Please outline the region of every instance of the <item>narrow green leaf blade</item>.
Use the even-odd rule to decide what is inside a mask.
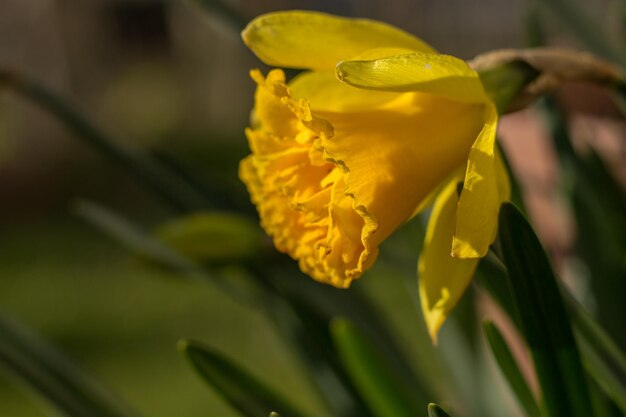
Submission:
[[[164,165],[150,155],[121,145],[121,141],[113,139],[86,118],[79,110],[75,108],[65,99],[37,81],[22,74],[12,72],[0,67],[0,89],[7,88],[28,99],[55,117],[61,122],[81,140],[131,173],[149,189],[180,210],[185,211],[210,208],[213,204],[206,195],[198,190],[178,173]]]
[[[281,331],[294,346],[299,354],[302,360],[308,367],[307,375],[313,380],[322,396],[334,414],[346,417],[373,417],[365,402],[342,365],[334,348],[329,326],[330,317],[310,303],[310,300],[290,294],[271,302],[270,316]]]
[[[443,410],[440,406],[434,403],[430,403],[428,406],[428,416],[431,417],[451,417],[448,413]]]
[[[238,302],[255,306],[259,304],[263,291],[260,284],[253,280],[242,282],[231,279],[226,279],[215,269],[190,259],[159,240],[122,215],[96,203],[83,200],[77,200],[73,208],[74,212],[105,233],[123,245],[134,254],[153,265],[159,267],[188,278],[210,283]]]
[[[498,328],[489,320],[483,321],[483,330],[493,354],[503,374],[509,383],[519,402],[525,410],[528,417],[541,417],[541,413],[538,405],[522,374],[519,369],[515,360]]]
[[[575,334],[578,340],[585,368],[611,400],[626,414],[626,359],[623,353],[600,326],[571,295],[566,294],[566,304],[574,325]]]
[[[420,414],[417,410],[418,406],[414,404],[406,386],[402,385],[386,364],[381,354],[375,348],[371,341],[349,320],[342,318],[331,321],[331,333],[341,361],[375,416],[380,417],[411,417]]]
[[[574,333],[579,346],[583,365],[587,372],[624,413],[626,413],[626,361],[623,354],[612,339],[569,293],[563,288],[564,301],[574,328]],[[487,256],[482,259],[477,272],[477,277],[481,286],[483,286],[520,328],[519,321],[515,315],[511,292],[506,285],[508,281],[508,273],[506,268],[494,254],[491,250]]]
[[[215,265],[220,264],[250,259],[259,254],[264,245],[263,237],[257,224],[248,218],[234,213],[222,212],[210,212],[206,211],[183,216],[169,221],[159,226],[155,232],[156,238],[186,257],[190,259]]]
[[[620,64],[626,65],[626,56],[612,44],[608,35],[605,31],[605,24],[592,18],[593,14],[584,9],[589,5],[584,2],[568,0],[543,0],[535,2],[537,5],[547,10],[570,32],[587,48],[596,54]]]
[[[274,409],[283,415],[291,417],[306,417],[304,414],[264,384],[242,369],[236,364],[214,350],[197,342],[186,340],[179,341],[178,349],[188,360],[201,377],[210,385],[228,402],[236,409],[247,417],[267,417]]]
[[[22,325],[0,314],[0,365],[27,384],[32,390],[38,394],[64,415],[72,417],[128,417],[139,416],[131,408],[103,387],[68,359],[43,340]]]
[[[505,262],[509,273],[509,281],[519,317],[522,330],[533,356],[535,366],[542,390],[544,403],[551,417],[585,417],[592,415],[591,404],[578,351],[555,276],[540,243],[529,224],[512,204],[506,203],[501,206],[499,218],[499,235]]]

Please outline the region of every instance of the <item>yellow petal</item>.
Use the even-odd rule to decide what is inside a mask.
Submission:
[[[323,110],[337,112],[360,111],[373,108],[390,101],[397,97],[399,93],[387,92],[370,91],[350,86],[337,80],[334,71],[325,71],[321,72],[306,72],[302,73],[293,79],[289,84],[292,93],[295,98],[306,98],[313,110]]]
[[[454,179],[444,188],[436,199],[428,225],[424,244],[418,264],[419,290],[421,305],[428,331],[434,344],[436,344],[439,330],[450,313],[460,299],[472,278],[478,263],[478,259],[456,259],[451,256],[450,249],[456,218],[455,220],[458,199],[457,194],[457,187],[458,179]]]
[[[392,102],[371,111],[348,113],[316,112],[318,116],[330,122],[334,129],[335,136],[318,141],[327,160],[344,168],[348,178],[345,193],[353,197],[356,210],[361,210],[366,219],[376,220],[377,228],[370,236],[365,234],[361,237],[366,250],[373,250],[400,225],[413,215],[416,210],[432,191],[456,169],[464,165],[471,145],[483,126],[483,106],[466,104],[420,93],[404,93]]]
[[[457,213],[457,220],[452,249],[453,256],[460,258],[477,258],[485,256],[490,244],[494,241],[497,230],[497,220],[500,203],[510,198],[510,188],[506,169],[500,159],[495,146],[497,121],[498,117],[494,104],[489,103],[486,108],[486,124],[470,150],[463,188],[459,201]]]
[[[431,53],[418,52],[410,54],[391,56],[373,60],[356,60],[340,62],[336,68],[338,79],[356,87],[375,90],[403,92],[414,91],[426,92],[462,102],[479,103],[486,101],[484,90],[477,73],[462,60],[451,56]]]
[[[323,69],[332,70],[339,61],[352,58],[370,49],[392,47],[405,48],[409,50],[435,52],[432,48],[421,40],[399,29],[381,22],[364,19],[352,19],[311,11],[288,11],[270,13],[257,17],[242,31],[242,37],[246,45],[265,63],[272,66],[295,68]]]

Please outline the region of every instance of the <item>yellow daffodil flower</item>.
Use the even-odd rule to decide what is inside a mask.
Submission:
[[[420,298],[432,340],[469,283],[480,257],[485,255],[496,234],[498,207],[509,195],[508,177],[495,148],[497,114],[494,105],[488,100],[476,72],[460,59],[438,53],[423,41],[399,29],[377,21],[343,18],[315,12],[292,11],[266,14],[253,20],[242,33],[245,44],[267,65],[307,70],[287,83],[283,70],[272,69],[265,78],[257,69],[250,73],[257,86],[252,125],[246,132],[252,153],[241,162],[240,175],[257,207],[264,228],[272,237],[277,248],[299,261],[302,270],[318,281],[346,288],[374,263],[381,243],[397,228],[434,200],[423,251],[419,260]],[[462,181],[460,196],[456,188]]]

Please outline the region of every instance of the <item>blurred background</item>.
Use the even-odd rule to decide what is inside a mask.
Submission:
[[[86,144],[38,106],[14,94],[0,90],[0,309],[35,329],[148,416],[232,416],[236,415],[197,378],[175,351],[176,341],[184,336],[208,342],[234,357],[254,373],[271,375],[270,385],[288,387],[293,396],[313,412],[325,416],[294,355],[263,315],[228,298],[203,283],[180,279],[144,263],[75,213],[76,200],[92,200],[121,213],[148,230],[176,214],[175,210],[154,197],[137,179]],[[113,0],[1,0],[0,5],[0,68],[28,75],[61,95],[104,131],[125,147],[149,151],[165,162],[203,180],[223,206],[254,212],[237,177],[238,161],[248,153],[244,132],[253,102],[253,85],[247,71],[262,66],[239,39],[240,24],[263,12],[286,9],[306,9],[383,20],[419,36],[443,52],[468,59],[485,50],[528,46],[527,17],[533,3],[521,0],[410,0],[224,1],[225,8],[186,1]],[[559,195],[564,180],[557,165],[558,155],[538,115],[532,109],[506,117],[500,130],[504,146],[519,176],[533,222],[559,269],[578,294],[598,310],[604,324],[624,347],[622,321],[625,312],[617,299],[624,284],[606,281],[590,292],[589,267],[574,255],[577,231],[572,225],[571,209]],[[560,92],[576,148],[583,153],[590,147],[599,153],[623,192],[626,181],[626,125],[606,93],[596,88],[572,86]],[[356,284],[376,296],[375,303],[393,302],[394,310],[386,312],[416,363],[419,350],[412,347],[424,342],[420,318],[402,286],[384,263]],[[47,406],[0,372],[0,416],[47,416]],[[618,2],[595,0],[584,5],[590,19],[606,23],[610,33],[623,42],[626,16],[621,9],[621,21],[612,22]],[[549,12],[542,15],[548,43],[582,48]]]

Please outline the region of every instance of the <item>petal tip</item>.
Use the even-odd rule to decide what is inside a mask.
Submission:
[[[488,251],[488,247],[483,250],[479,250],[467,242],[462,241],[455,236],[454,235],[453,242],[451,252],[451,257],[458,259],[478,259],[484,257]]]
[[[429,328],[428,332],[433,346],[436,347],[438,344],[438,336],[439,328]]]
[[[251,41],[253,37],[253,33],[256,25],[257,19],[254,19],[246,25],[246,27],[240,32],[240,36],[245,45],[250,49],[252,49],[251,46]]]

